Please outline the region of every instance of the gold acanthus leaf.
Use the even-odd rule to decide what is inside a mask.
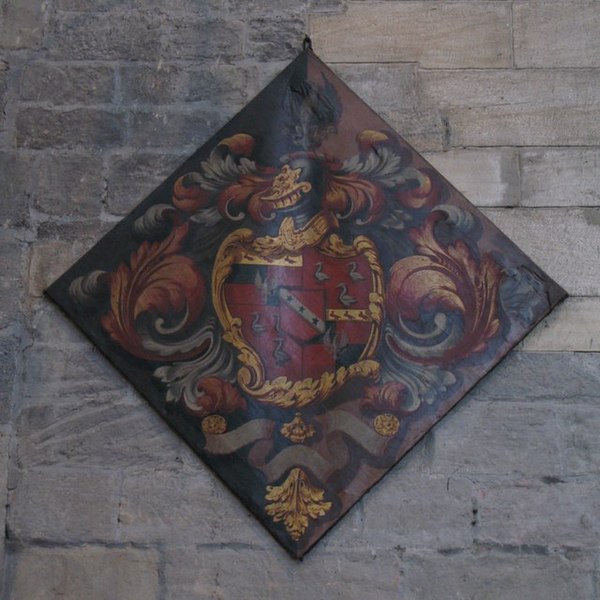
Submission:
[[[283,521],[288,533],[293,540],[297,541],[302,537],[309,525],[309,519],[316,519],[325,515],[331,508],[331,502],[323,502],[324,491],[311,485],[307,475],[299,468],[293,468],[284,482],[278,486],[267,486],[265,499],[272,502],[265,507],[266,513],[276,522]]]

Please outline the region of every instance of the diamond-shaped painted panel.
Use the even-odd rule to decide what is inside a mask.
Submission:
[[[301,557],[566,294],[548,277],[307,49],[249,104],[47,290],[49,294],[178,433],[259,518],[273,536],[294,556]]]

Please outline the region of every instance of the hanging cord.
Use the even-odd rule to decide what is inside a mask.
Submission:
[[[311,38],[307,35],[305,35],[302,45],[304,53],[308,50],[313,51],[312,43]]]

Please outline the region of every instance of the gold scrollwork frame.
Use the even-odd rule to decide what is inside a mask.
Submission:
[[[349,246],[336,234],[326,235],[338,224],[332,213],[319,213],[304,228],[295,229],[293,221],[290,217],[283,220],[277,236],[256,237],[255,232],[247,228],[239,229],[230,234],[222,243],[216,257],[212,277],[212,292],[215,311],[224,330],[223,339],[236,348],[241,366],[238,372],[238,383],[245,392],[258,400],[284,408],[299,408],[326,397],[352,378],[358,376],[375,379],[379,376],[379,363],[372,359],[380,339],[384,305],[383,288],[383,274],[374,243],[367,236],[357,236]],[[368,312],[372,326],[368,340],[357,362],[351,366],[338,368],[335,373],[325,371],[318,380],[309,378],[291,382],[285,375],[267,381],[262,360],[243,336],[241,319],[232,315],[227,305],[224,285],[235,264],[240,262],[245,255],[249,254],[269,260],[276,260],[286,256],[299,255],[305,246],[316,246],[326,255],[349,258],[363,255],[367,258],[372,274],[372,290],[369,295]]]

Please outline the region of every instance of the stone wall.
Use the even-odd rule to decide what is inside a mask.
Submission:
[[[279,598],[318,599],[600,599],[600,1],[582,0],[313,0],[0,0],[0,353],[0,521],[6,524],[0,546],[1,600],[69,599],[155,600]],[[308,29],[317,53],[430,160],[572,295],[446,418],[300,563],[294,562],[43,295],[41,291],[250,98],[296,54]]]

